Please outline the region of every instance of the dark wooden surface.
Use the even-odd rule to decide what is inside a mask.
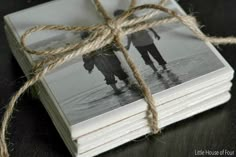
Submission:
[[[233,85],[232,92],[232,98],[227,104],[173,125],[165,128],[159,136],[154,136],[144,137],[114,149],[99,156],[104,157],[154,157],[158,156],[161,157],[194,156],[196,150],[214,150],[218,151],[223,150],[236,151],[236,108],[235,104],[236,98],[236,89]],[[40,102],[31,98],[27,93],[20,99],[10,125],[8,137],[10,142],[9,145],[12,157],[69,157],[70,154],[53,125],[45,110]],[[25,80],[22,72],[12,55],[5,37],[3,26],[4,26],[2,17],[7,14],[42,3],[48,0],[34,0],[30,3],[25,0],[1,0],[0,3],[0,89],[0,118],[4,111],[5,107],[14,91],[16,91]],[[201,29],[207,34],[219,36],[229,36],[236,35],[236,12],[235,8],[236,4],[236,0],[179,0],[182,7],[188,12],[194,13],[202,25],[206,25]],[[221,53],[232,66],[235,70],[236,62],[236,45],[232,46],[220,46],[219,49]]]

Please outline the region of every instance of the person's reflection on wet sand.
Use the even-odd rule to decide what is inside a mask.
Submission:
[[[168,77],[172,82],[174,85],[177,85],[182,83],[183,82],[179,79],[178,75],[177,75],[173,72],[171,70],[167,70],[169,71],[166,71]]]
[[[158,80],[161,81],[161,82],[163,85],[165,89],[167,89],[171,87],[175,86],[182,83],[182,82],[176,74],[170,69],[167,70],[162,72],[157,72],[157,76],[156,74]],[[167,77],[167,78],[165,77],[166,75]]]

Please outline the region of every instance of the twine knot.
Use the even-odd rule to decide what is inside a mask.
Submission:
[[[106,24],[107,24],[108,27],[111,31],[114,36],[116,36],[121,37],[123,33],[123,31],[122,27],[118,21],[118,20],[109,19]]]

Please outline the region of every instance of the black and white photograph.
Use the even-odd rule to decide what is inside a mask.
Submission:
[[[134,79],[130,70],[121,53],[115,45],[110,44],[96,51],[82,56],[63,66],[59,69],[46,76],[47,83],[63,111],[70,124],[73,125],[91,118],[95,117],[104,113],[126,105],[136,101],[142,99],[142,95],[137,84]],[[224,65],[206,44],[206,43],[196,38],[192,32],[186,27],[179,23],[173,23],[164,25],[157,28],[152,28],[134,33],[124,37],[123,43],[137,66],[147,84],[150,88],[153,94],[163,91],[172,87],[177,86],[196,78],[200,77],[224,67]],[[72,41],[75,42],[84,39],[89,36],[89,32],[83,32],[79,33],[70,33],[62,34],[34,44],[30,47],[41,49],[57,47]],[[114,16],[119,16],[125,10],[117,9],[113,13]],[[131,14],[131,18],[137,16]]]
[[[227,52],[221,44],[226,44],[232,54],[231,44],[236,44],[236,38],[232,33],[224,34],[217,33],[217,28],[223,27],[220,33],[235,30],[233,24],[228,21],[227,31],[225,26],[230,10],[226,17],[222,8],[230,8],[226,5],[234,2],[215,0],[214,8],[211,1],[159,0],[87,0],[49,0],[20,2],[9,0],[4,7],[0,6],[3,10],[1,31],[5,33],[4,37],[0,38],[2,51],[0,59],[2,67],[0,67],[0,92],[4,95],[3,104],[0,111],[4,115],[0,128],[0,156],[8,157],[29,156],[58,156],[88,157],[99,156],[162,156],[198,156],[206,152],[223,153],[234,156],[234,111],[233,105],[234,95],[230,90],[234,90],[234,70],[230,64],[234,63],[234,59],[229,55],[221,52]],[[209,26],[212,31],[206,31]]]

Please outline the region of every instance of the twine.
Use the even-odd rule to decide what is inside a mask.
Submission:
[[[28,53],[42,56],[44,60],[38,62],[33,69],[34,74],[16,93],[11,99],[3,116],[0,132],[0,152],[1,157],[9,157],[6,139],[6,132],[17,100],[26,90],[37,82],[49,72],[59,66],[78,56],[92,52],[105,46],[113,42],[120,49],[134,76],[137,81],[144,98],[147,103],[147,116],[148,122],[153,134],[156,134],[160,131],[158,127],[158,114],[155,105],[156,104],[151,92],[129,54],[127,50],[121,42],[122,37],[135,32],[156,26],[158,26],[169,23],[180,22],[189,28],[199,39],[216,44],[236,44],[236,37],[228,37],[224,38],[220,37],[208,37],[199,30],[197,22],[193,16],[185,15],[179,15],[174,11],[162,6],[169,0],[161,0],[158,5],[152,4],[146,4],[135,7],[136,1],[132,0],[130,4],[129,9],[120,16],[114,19],[111,18],[98,0],[94,0],[96,6],[99,13],[103,16],[105,23],[92,26],[80,27],[82,26],[72,26],[52,25],[36,26],[28,30],[22,35],[21,40],[22,50]],[[51,30],[68,31],[81,32],[85,31],[90,32],[90,36],[81,42],[54,49],[37,51],[26,46],[26,38],[33,33],[46,30]],[[152,13],[131,19],[129,17],[136,12],[145,9],[153,10]],[[169,14],[169,16],[160,20],[155,19],[156,16],[160,11]]]

